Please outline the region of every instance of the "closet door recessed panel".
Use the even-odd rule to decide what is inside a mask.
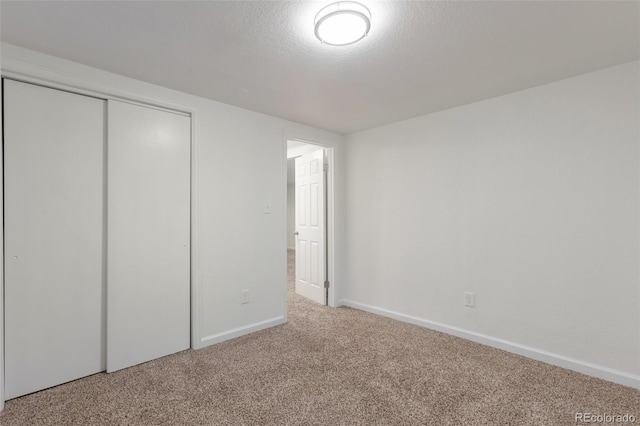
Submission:
[[[5,370],[6,399],[12,398],[105,370],[105,343],[103,298],[104,284],[103,276],[105,101],[89,97],[5,79],[4,91],[5,257]]]
[[[156,109],[109,100],[108,187],[108,329],[107,371],[113,371],[189,348],[190,340],[190,117]]]

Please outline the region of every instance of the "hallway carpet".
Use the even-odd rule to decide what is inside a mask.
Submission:
[[[0,417],[0,425],[405,425],[573,425],[576,411],[597,414],[633,414],[640,423],[640,391],[617,385],[444,334],[348,308],[331,309],[305,301],[294,293],[290,266],[289,319],[287,324],[238,338],[197,351],[186,351],[107,375],[102,373],[9,401]]]

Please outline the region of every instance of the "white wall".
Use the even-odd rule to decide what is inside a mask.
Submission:
[[[288,184],[287,187],[287,245],[288,249],[295,249],[295,238],[294,234],[295,230],[295,184]]]
[[[287,158],[290,159],[295,159],[295,158],[315,151],[321,148],[317,145],[300,143],[296,141],[294,147],[288,148],[287,153]]]
[[[202,346],[285,321],[286,262],[285,214],[286,202],[286,138],[294,138],[316,142],[334,147],[336,154],[337,204],[345,200],[340,185],[343,163],[342,136],[332,133],[171,90],[9,45],[2,44],[2,72],[24,73],[41,79],[80,88],[98,88],[115,96],[132,97],[152,103],[178,105],[194,112],[196,147],[194,166],[197,171],[194,204],[198,232],[194,255],[199,266],[192,278],[196,284],[199,297],[194,309],[199,313],[192,326],[198,330],[197,344]],[[240,305],[240,291],[250,289],[250,303]],[[342,218],[339,214],[336,218],[336,232],[343,229]],[[266,201],[270,204],[272,213],[267,215],[263,213]],[[342,265],[336,266],[336,280],[340,281]],[[343,248],[339,239],[336,248],[338,260]]]
[[[639,237],[639,65],[635,62],[484,101],[347,136],[347,263],[345,303],[502,346],[557,363],[562,359],[571,367],[637,385],[640,370]],[[476,308],[463,307],[463,294],[466,290],[476,294]]]

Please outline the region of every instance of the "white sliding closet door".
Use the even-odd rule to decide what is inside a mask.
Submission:
[[[105,101],[89,97],[5,79],[4,88],[5,264],[5,397],[9,399],[105,370],[105,345],[103,295],[104,191]]]
[[[114,371],[189,348],[190,340],[190,117],[156,109],[110,100],[108,110],[109,133],[108,156],[108,322],[107,372]]]

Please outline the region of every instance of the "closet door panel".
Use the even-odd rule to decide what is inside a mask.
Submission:
[[[12,398],[105,370],[105,328],[103,263],[104,249],[104,199],[105,101],[89,97],[5,79],[4,91],[5,249],[5,371],[6,399]]]
[[[169,112],[116,101],[109,101],[108,186],[108,324],[107,372],[114,371],[189,348],[190,340],[190,117]]]

